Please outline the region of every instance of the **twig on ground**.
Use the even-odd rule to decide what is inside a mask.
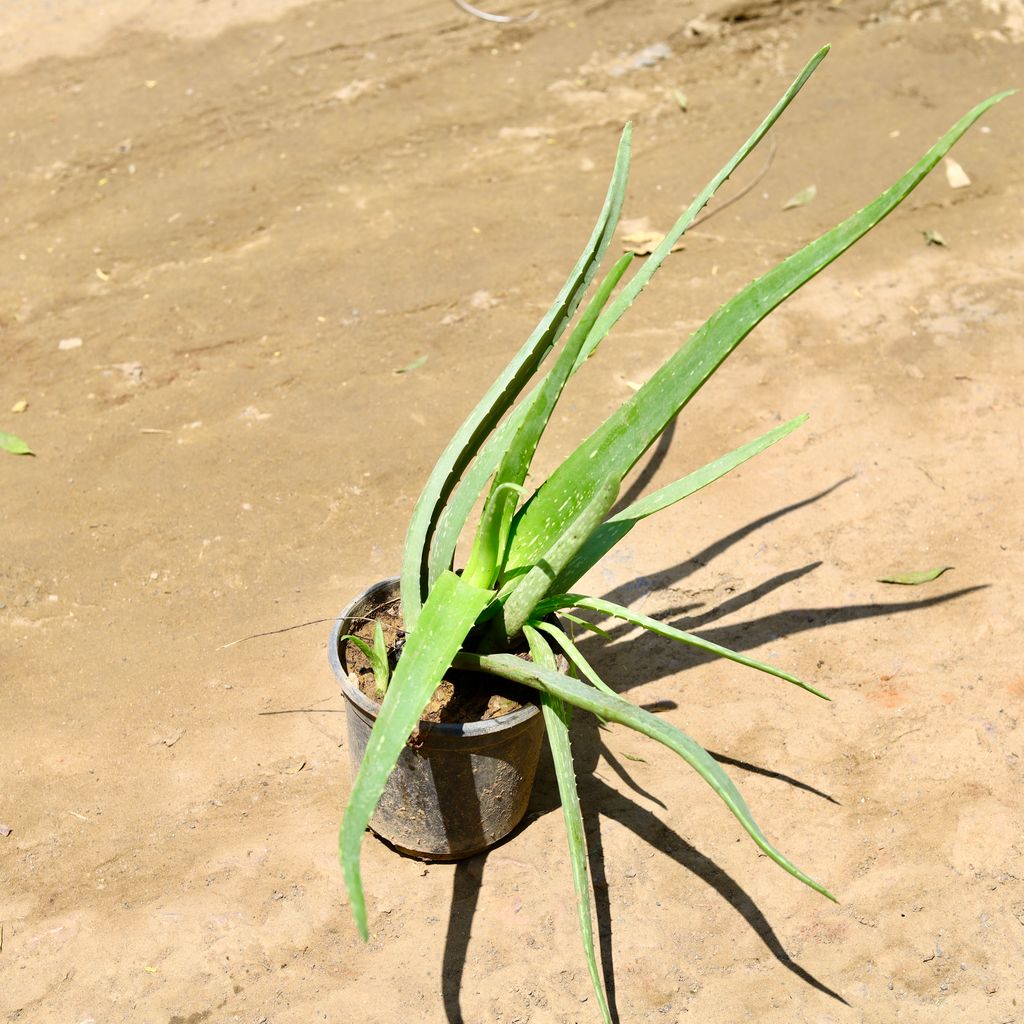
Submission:
[[[273,630],[250,635],[233,641],[218,647],[217,650],[222,650],[243,642],[253,639],[281,633],[310,625],[333,621],[333,618],[321,618]]]
[[[285,709],[275,709],[258,712],[256,716],[265,716],[296,713],[344,713],[339,709],[322,709],[314,706],[334,699],[333,695],[313,702],[313,705],[305,708]]]
[[[452,0],[460,9],[469,14],[482,20],[502,24],[517,23],[522,24],[532,20],[540,13],[536,10],[526,15],[516,16],[508,16],[491,14],[476,7],[464,0]]]
[[[770,139],[770,148],[764,165],[761,170],[750,183],[745,186],[737,193],[713,209],[702,214],[693,221],[691,228],[703,223],[744,197],[762,181],[767,174],[773,162],[777,147],[774,139]]]

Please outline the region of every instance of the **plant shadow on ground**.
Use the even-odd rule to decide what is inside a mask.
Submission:
[[[593,716],[576,715],[572,727],[573,754],[585,823],[603,973],[613,1018],[617,1020],[610,902],[603,864],[600,815],[612,818],[654,849],[660,850],[709,885],[745,919],[777,961],[803,982],[839,1003],[849,1005],[843,996],[812,975],[788,954],[763,912],[737,881],[652,813],[604,783],[594,774],[602,758],[629,789],[662,807],[666,806],[637,784],[603,741],[601,727]],[[700,637],[742,652],[797,632],[861,619],[922,610],[966,595],[984,587],[975,586],[919,600],[794,609],[733,626],[706,629],[705,625],[757,602],[768,594],[816,570],[820,561],[778,575],[708,611],[672,621],[671,625],[688,630],[700,629]],[[465,1024],[459,998],[473,920],[489,851],[457,863],[443,961],[443,1000],[449,1024]],[[670,644],[667,658],[663,638],[645,636],[634,642],[642,646],[630,652],[629,685],[617,687],[613,659],[601,650],[608,642],[595,637],[579,643],[589,660],[614,689],[624,690],[717,659],[699,650]],[[821,500],[850,480],[848,476],[821,492],[752,521],[674,567],[613,590],[604,598],[626,604],[643,593],[668,590],[762,526]],[[554,774],[548,758],[542,758],[530,808],[520,828],[560,807]],[[836,804],[835,798],[796,778],[711,751],[720,763],[772,778]],[[630,494],[643,488],[671,439],[667,431],[641,476],[630,489]],[[701,606],[693,604],[667,609],[658,616],[666,622]],[[625,624],[605,630],[613,640],[634,628]],[[646,708],[652,711],[670,710],[678,705],[667,700]],[[645,657],[644,646],[658,644],[658,657]]]

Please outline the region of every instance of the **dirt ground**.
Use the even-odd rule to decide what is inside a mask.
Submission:
[[[775,130],[775,160],[753,191],[696,230],[574,385],[540,461],[550,468],[734,290],[887,187],[968,107],[999,89],[1024,85],[1024,7],[1019,0],[586,0],[544,0],[528,25],[486,25],[444,0],[332,3],[110,0],[105,4],[0,4],[3,119],[0,427],[26,438],[37,457],[0,456],[0,824],[0,1018],[12,1023],[598,1022],[580,949],[554,778],[545,760],[524,827],[486,857],[431,867],[364,843],[372,941],[358,941],[336,863],[336,827],[349,784],[341,703],[325,657],[326,622],[225,647],[234,639],[334,615],[365,584],[395,572],[410,504],[447,436],[543,312],[591,230],[623,121],[635,120],[634,168],[625,217],[663,229],[742,140],[813,51],[830,41],[834,51]],[[713,795],[673,754],[622,729],[578,722],[574,740],[596,876],[601,953],[621,1022],[1024,1022],[1024,812],[1021,805],[1024,396],[1024,96],[996,107],[954,151],[971,185],[953,190],[941,168],[889,220],[758,329],[688,409],[646,483],[657,486],[804,410],[811,423],[751,465],[633,533],[587,587],[780,665],[822,686],[831,705],[747,670],[694,658],[658,640],[587,642],[594,664],[633,701],[655,705],[722,759],[773,842],[840,896],[833,906],[764,859]],[[940,565],[956,568],[922,587],[885,586],[876,577]],[[756,155],[722,194],[733,195],[765,165]],[[783,211],[786,199],[814,184],[814,201]]]

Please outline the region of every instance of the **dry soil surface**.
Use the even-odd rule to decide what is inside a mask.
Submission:
[[[350,784],[341,703],[325,657],[326,622],[225,647],[236,639],[334,615],[364,584],[395,572],[410,505],[446,438],[547,306],[590,231],[623,121],[635,121],[635,163],[625,216],[663,231],[823,42],[834,51],[775,131],[775,161],[752,191],[698,228],[573,386],[539,461],[548,468],[659,365],[734,290],[884,189],[971,104],[1024,80],[1024,7],[1019,0],[659,0],[543,0],[529,24],[487,25],[444,0],[54,4],[0,4],[3,112],[0,426],[31,443],[35,458],[0,454],[0,672],[0,1003],[7,1023],[598,1022],[578,939],[556,790],[545,760],[524,827],[499,848],[461,864],[427,866],[364,842],[372,940],[357,939],[336,864],[335,829]],[[601,955],[621,1022],[1024,1022],[1023,667],[1021,663],[1024,253],[1024,97],[995,108],[954,151],[971,184],[954,190],[941,167],[889,220],[758,329],[685,413],[645,484],[653,488],[803,410],[811,423],[758,460],[631,535],[586,586],[805,676],[832,695],[830,705],[764,676],[618,631],[585,649],[614,686],[692,733],[732,772],[771,840],[839,895],[838,906],[805,889],[759,854],[711,791],[671,753],[622,729],[577,722],[574,740],[596,882]],[[883,585],[878,576],[942,565],[956,568],[919,588]],[[756,156],[722,194],[734,195],[765,166]],[[784,211],[786,200],[813,184],[814,201]]]

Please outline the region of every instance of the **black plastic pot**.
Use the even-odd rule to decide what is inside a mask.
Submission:
[[[536,771],[544,732],[542,714],[534,704],[490,720],[461,724],[420,722],[416,745],[405,745],[370,823],[371,830],[402,852],[429,860],[455,860],[473,855],[493,845],[515,828],[525,814]],[[344,609],[333,628],[328,649],[330,663],[346,701],[349,754],[353,777],[362,760],[379,705],[363,694],[348,674],[342,638],[378,609],[400,597],[397,577],[370,586]]]

